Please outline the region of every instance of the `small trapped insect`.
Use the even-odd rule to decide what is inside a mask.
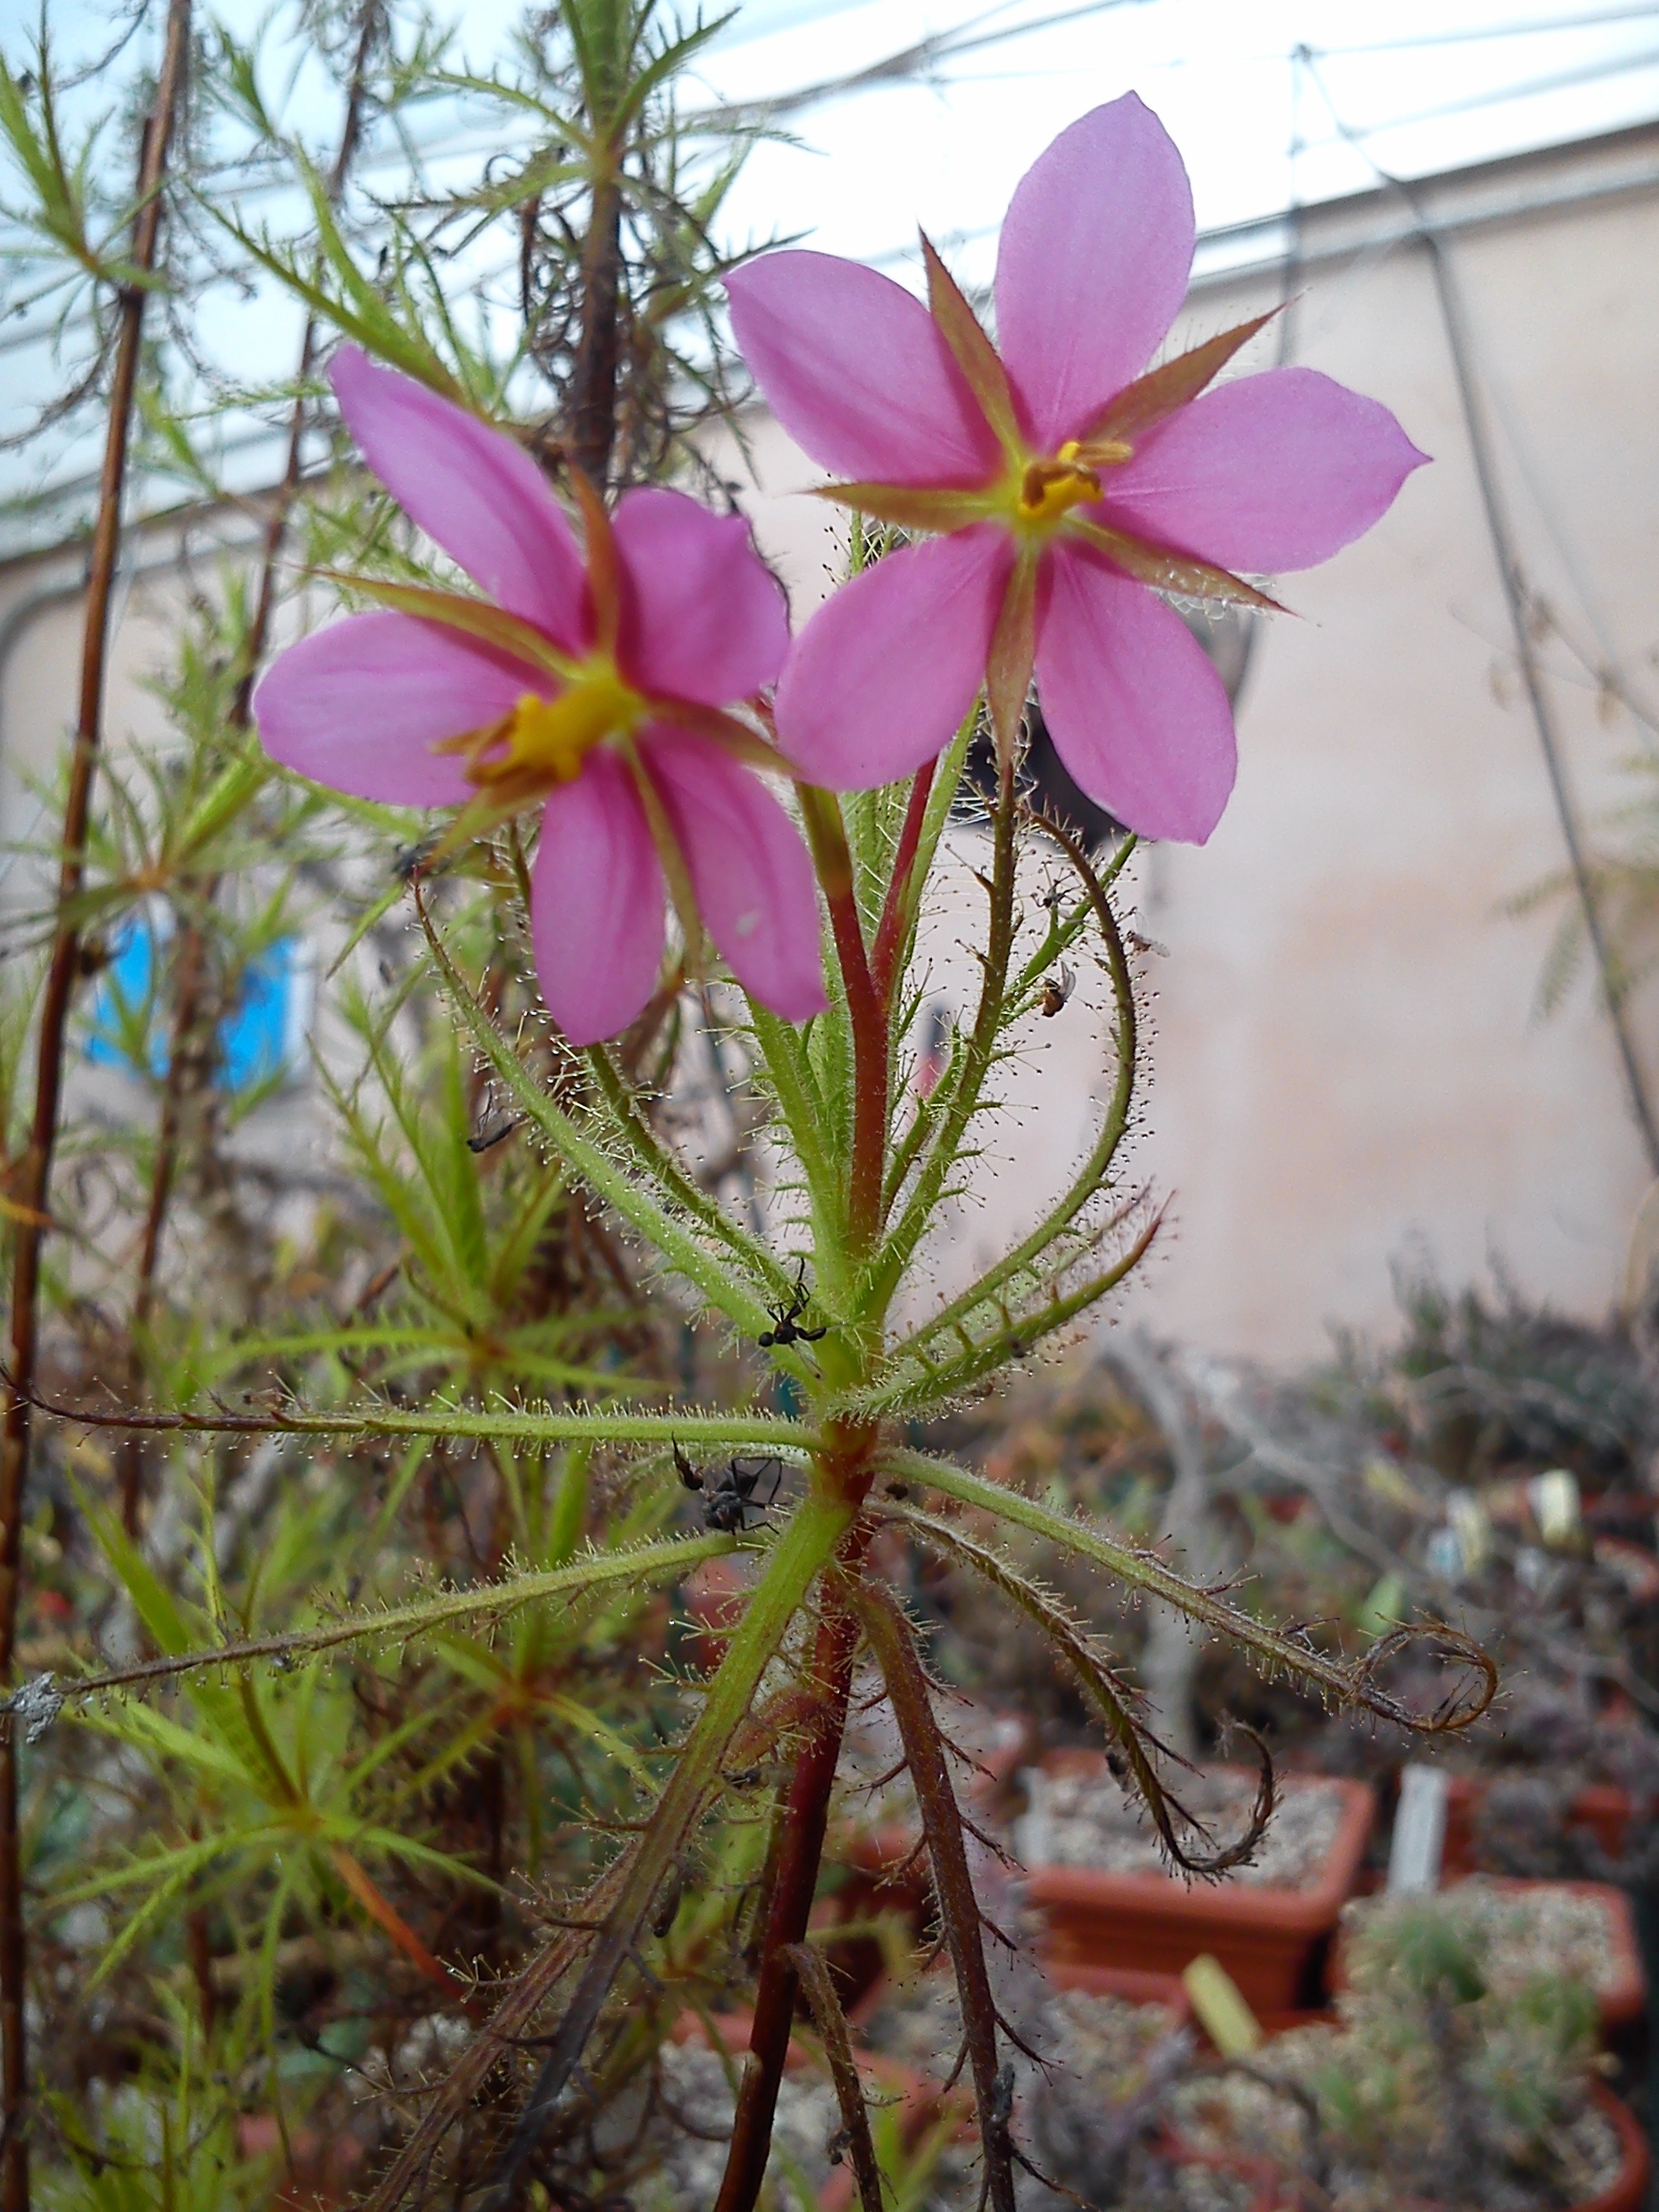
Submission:
[[[1125,929],[1123,934],[1125,942],[1135,951],[1168,957],[1170,948],[1159,941],[1148,938],[1132,929]]]
[[[688,1460],[676,1441],[672,1445],[672,1456],[679,1480],[687,1490],[695,1492],[701,1492],[704,1487],[702,1475]]]
[[[501,1110],[496,1086],[492,1079],[486,1087],[477,1128],[466,1138],[467,1149],[477,1156],[495,1147],[524,1125],[526,1117]]]
[[[1044,985],[1041,1003],[1041,1012],[1046,1018],[1056,1017],[1068,1002],[1075,986],[1075,975],[1070,965],[1061,963],[1056,976],[1050,978]]]
[[[393,872],[398,879],[406,882],[412,880],[421,872],[436,848],[438,842],[438,834],[434,832],[398,851],[393,861]]]
[[[789,1301],[769,1308],[775,1327],[762,1334],[757,1340],[762,1348],[787,1346],[798,1342],[817,1342],[828,1334],[828,1325],[813,1329],[799,1326],[810,1298],[805,1285],[805,1259],[804,1255],[799,1256],[796,1284]]]
[[[705,1523],[710,1529],[737,1535],[744,1532],[750,1510],[763,1516],[772,1507],[781,1484],[783,1466],[777,1458],[765,1458],[748,1464],[734,1457],[712,1489],[706,1491],[703,1510]],[[772,1486],[764,1501],[757,1500],[754,1494],[765,1469],[772,1468]]]

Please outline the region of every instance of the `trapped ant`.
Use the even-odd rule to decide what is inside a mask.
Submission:
[[[769,1308],[775,1326],[760,1335],[757,1342],[762,1348],[783,1347],[799,1342],[817,1342],[828,1334],[828,1325],[811,1329],[799,1325],[811,1297],[805,1286],[805,1256],[799,1255],[797,1280],[789,1301]]]
[[[703,1493],[704,1523],[712,1530],[738,1535],[745,1531],[747,1512],[751,1510],[763,1516],[776,1499],[783,1470],[781,1462],[773,1455],[748,1465],[733,1457],[712,1489],[707,1489],[702,1474],[690,1465],[676,1443],[672,1449],[680,1482],[689,1490]],[[757,1501],[753,1494],[766,1468],[773,1469],[772,1486],[765,1501]]]
[[[1075,987],[1075,974],[1068,964],[1061,963],[1056,976],[1050,978],[1044,985],[1041,1003],[1041,1012],[1046,1018],[1056,1017],[1065,1007]]]

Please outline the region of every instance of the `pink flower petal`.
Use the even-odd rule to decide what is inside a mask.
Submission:
[[[802,1022],[824,1009],[819,916],[813,870],[801,834],[757,775],[738,764],[715,744],[695,733],[657,726],[646,733],[641,757],[659,789],[685,855],[697,904],[713,939],[744,988],[786,1021]]]
[[[1307,368],[1288,367],[1237,380],[1205,393],[1149,433],[1133,460],[1109,474],[1106,515],[1114,525],[1235,571],[1271,574],[1316,566],[1367,530],[1388,510],[1408,474],[1426,461],[1387,408]]]
[[[1224,686],[1203,649],[1173,609],[1142,586],[1073,546],[1056,545],[1047,564],[1045,604],[1040,611],[1036,660],[1037,690],[1044,719],[1063,763],[1085,793],[1145,837],[1206,842],[1224,810],[1236,775],[1236,739]]]
[[[787,250],[751,261],[726,278],[736,342],[777,421],[813,459],[843,477],[899,484],[968,488],[982,483],[1000,468],[1000,449],[932,317],[921,301],[892,280],[861,264],[812,252]]]
[[[545,680],[526,666],[453,629],[393,612],[373,611],[339,619],[279,653],[254,693],[255,723],[266,750],[279,763],[338,792],[380,803],[420,806],[460,804],[473,794],[459,757],[433,753],[433,744],[498,722],[526,691],[545,692]]]
[[[999,343],[1035,443],[1046,453],[1081,433],[1112,396],[1141,373],[1173,322],[1185,296],[1194,241],[1194,204],[1182,157],[1158,119],[1133,93],[1092,111],[1063,132],[1036,161],[1017,188],[1002,228],[995,280]]]
[[[657,985],[665,937],[665,883],[642,806],[625,764],[602,749],[591,755],[578,779],[555,790],[547,801],[532,873],[531,916],[538,975],[547,1006],[571,1043],[580,1047],[617,1035],[639,1016]]]
[[[613,530],[628,582],[621,650],[622,665],[631,679],[648,692],[720,708],[743,699],[775,680],[790,642],[787,609],[781,588],[756,553],[748,523],[741,515],[717,515],[680,492],[642,488],[624,494],[617,508]]]
[[[872,788],[908,775],[944,750],[967,713],[985,676],[988,652],[1014,558],[1010,538],[1000,527],[988,523],[890,553],[840,590],[812,617],[793,648],[776,695],[777,727],[781,747],[808,779],[840,791]]]
[[[507,435],[398,372],[377,365],[358,347],[345,344],[334,354],[329,374],[343,416],[371,469],[418,526],[459,563],[496,604],[539,627],[567,650],[580,651],[588,635],[584,564],[574,535],[546,480],[529,454]]]

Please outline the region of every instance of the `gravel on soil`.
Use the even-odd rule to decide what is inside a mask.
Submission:
[[[1550,1883],[1514,1892],[1502,1889],[1477,1875],[1439,1893],[1443,1901],[1452,1898],[1491,1943],[1486,1969],[1492,1987],[1510,1990],[1539,1976],[1553,1975],[1603,1994],[1619,1986],[1626,1968],[1607,1899]],[[1352,1899],[1342,1912],[1344,1925],[1357,1933],[1369,1914],[1386,1906],[1387,1898]]]
[[[1119,1875],[1171,1872],[1157,1829],[1144,1808],[1103,1768],[1055,1774],[1033,1768],[1025,1773],[1029,1809],[1017,1825],[1016,1848],[1025,1865],[1060,1865]],[[1282,1778],[1279,1802],[1252,1863],[1232,1870],[1221,1880],[1256,1887],[1296,1889],[1310,1887],[1328,1858],[1345,1817],[1345,1799],[1336,1783],[1292,1775]],[[1235,1768],[1209,1768],[1181,1778],[1175,1792],[1208,1832],[1209,1838],[1191,1830],[1182,1839],[1200,1850],[1214,1850],[1237,1839],[1249,1822],[1256,1796],[1256,1778]]]
[[[649,2137],[650,2168],[645,2181],[634,2185],[634,2198],[642,2212],[684,2212],[713,2204],[719,2194],[735,2111],[732,2081],[719,2054],[702,2044],[667,2045],[660,2053],[660,2102]],[[780,2085],[769,2170],[774,2180],[799,2178],[815,2195],[832,2172],[829,2147],[841,2126],[838,2102],[829,2081],[806,2075],[787,2074]]]

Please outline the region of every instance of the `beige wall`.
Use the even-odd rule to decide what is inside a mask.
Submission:
[[[1454,1284],[1481,1275],[1497,1254],[1527,1290],[1579,1314],[1604,1311],[1619,1284],[1630,1217],[1649,1180],[1607,1024],[1586,982],[1551,1020],[1534,1017],[1538,978],[1560,910],[1517,921],[1504,905],[1564,865],[1563,842],[1515,659],[1426,253],[1389,195],[1310,216],[1296,356],[1389,403],[1436,465],[1415,473],[1382,526],[1324,568],[1285,581],[1294,614],[1259,635],[1240,708],[1241,767],[1236,798],[1208,848],[1161,848],[1136,868],[1141,928],[1169,950],[1148,961],[1153,1048],[1146,1131],[1129,1167],[1173,1196],[1158,1256],[1118,1311],[1218,1349],[1286,1359],[1319,1353],[1331,1323],[1389,1325],[1391,1260],[1425,1249]],[[1468,173],[1432,194],[1496,404],[1505,486],[1528,577],[1582,637],[1599,624],[1650,699],[1659,691],[1659,134]],[[953,1285],[1059,1183],[1083,1143],[1102,1054],[1080,992],[1012,1079],[1025,1110],[985,1166],[982,1204],[959,1218],[939,1275]],[[782,494],[819,477],[769,425],[756,440],[761,531],[803,603],[822,588],[825,527],[819,502]],[[1593,817],[1617,788],[1612,769],[1640,734],[1622,710],[1604,720],[1581,666],[1553,639],[1543,647],[1581,809]],[[1278,267],[1199,285],[1176,339],[1191,343],[1274,302]],[[945,927],[936,939],[944,995],[965,1005],[972,981]],[[1637,1011],[1650,1063],[1656,1042],[1652,1006]],[[1240,366],[1268,365],[1269,335]],[[1493,210],[1550,200],[1504,223]]]
[[[1496,1252],[1530,1291],[1585,1315],[1603,1310],[1617,1287],[1629,1218],[1648,1179],[1606,1024],[1583,984],[1553,1020],[1534,1018],[1536,986],[1555,916],[1508,917],[1504,903],[1563,865],[1562,841],[1514,659],[1426,258],[1389,195],[1311,214],[1297,356],[1386,400],[1437,465],[1415,475],[1379,529],[1325,568],[1286,583],[1295,612],[1259,636],[1240,712],[1242,765],[1236,799],[1208,848],[1161,848],[1136,865],[1140,927],[1169,951],[1148,956],[1152,1075],[1129,1172],[1173,1197],[1158,1255],[1119,1310],[1218,1350],[1297,1359],[1321,1350],[1330,1322],[1387,1326],[1390,1261],[1420,1244],[1455,1283],[1480,1274]],[[1528,574],[1578,636],[1601,632],[1638,684],[1659,693],[1659,131],[1469,173],[1433,191],[1497,409],[1507,493]],[[1086,972],[1066,1014],[1039,1027],[1010,1085],[1019,1106],[936,1257],[940,1285],[957,1284],[1060,1182],[1085,1140],[1106,1069]],[[45,758],[72,711],[75,609],[58,603],[25,621],[0,669],[0,833],[26,823],[12,769]],[[750,510],[803,614],[830,582],[835,520],[801,489],[820,479],[772,423],[752,425]],[[1623,710],[1605,720],[1579,665],[1554,638],[1543,647],[1581,806],[1594,814],[1639,733]],[[112,727],[153,730],[155,710],[134,683],[165,635],[166,587],[140,584],[118,633]],[[1278,268],[1200,283],[1179,337],[1210,334],[1278,296]],[[972,883],[961,867],[930,939],[938,995],[963,1006],[972,981],[958,945]],[[0,635],[26,593],[73,579],[73,565],[30,562],[0,571]],[[1640,1008],[1638,1026],[1655,1060],[1654,1010]]]

